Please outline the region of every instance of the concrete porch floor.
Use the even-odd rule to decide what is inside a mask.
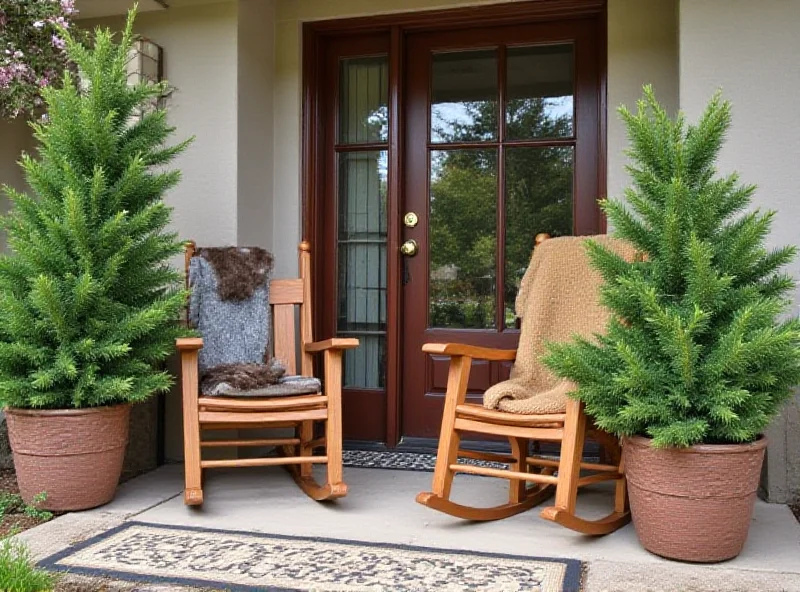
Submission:
[[[187,508],[182,502],[182,465],[169,465],[122,485],[114,502],[93,511],[68,514],[19,535],[27,540],[37,560],[128,519],[161,524],[394,543],[548,557],[577,558],[589,564],[584,589],[588,592],[614,591],[691,592],[721,591],[800,592],[800,526],[786,506],[757,502],[749,539],[741,556],[720,565],[689,565],[661,559],[641,549],[632,525],[604,538],[587,538],[539,518],[536,509],[499,522],[469,523],[433,511],[414,503],[415,494],[430,488],[432,474],[425,472],[345,468],[345,477],[351,489],[347,497],[330,504],[320,504],[305,497],[281,468],[262,468],[208,471],[205,486],[205,504],[201,509]],[[465,475],[456,478],[453,496],[459,501],[489,506],[506,500],[506,481]],[[579,499],[579,512],[589,518],[609,512],[612,492],[603,486],[583,491]]]

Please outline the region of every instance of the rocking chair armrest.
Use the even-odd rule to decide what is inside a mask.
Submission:
[[[203,346],[203,339],[200,337],[185,337],[181,338],[176,338],[176,346],[178,350],[182,352],[187,351],[192,351],[201,349]]]
[[[341,350],[357,348],[359,345],[359,340],[355,338],[332,338],[330,339],[305,344],[304,351],[308,353],[315,353],[330,350]]]
[[[500,349],[480,347],[466,344],[448,343],[427,343],[422,346],[422,351],[429,354],[441,355],[455,357],[463,356],[475,359],[480,359],[492,361],[514,361],[516,358],[517,349]]]

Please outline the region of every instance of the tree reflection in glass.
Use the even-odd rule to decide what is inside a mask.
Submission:
[[[556,236],[571,235],[573,231],[573,146],[557,146],[553,147],[507,147],[505,154],[505,254],[504,305],[505,327],[515,327],[514,304],[521,280],[529,263],[536,234],[543,232]]]
[[[498,236],[496,223],[497,193],[497,154],[495,149],[432,151],[431,156],[430,254],[430,326],[456,328],[495,328],[496,251]],[[536,234],[546,232],[553,236],[571,235],[573,226],[573,148],[569,146],[552,147],[510,147],[506,148],[505,247],[504,315],[506,327],[515,327],[514,303],[521,279],[529,262]]]
[[[572,234],[574,149],[570,140],[574,135],[574,55],[572,44],[518,47],[507,49],[504,135],[498,132],[499,112],[496,50],[445,52],[433,56],[431,87],[431,131],[429,245],[430,253],[429,326],[446,328],[499,329],[515,326],[514,302],[520,282],[529,262],[535,236],[542,231],[554,236]],[[496,260],[499,240],[504,240],[503,285],[501,294],[497,294],[498,277]],[[568,139],[570,145],[520,145],[531,140]],[[503,154],[505,190],[499,195],[498,154]],[[498,199],[503,199],[505,212],[502,229],[497,227]],[[497,327],[495,309],[502,305],[504,327]],[[463,148],[464,142],[474,143],[475,147]],[[462,143],[448,148],[445,143]]]
[[[497,230],[496,225],[497,191],[497,149],[431,151],[430,250],[429,325],[433,327],[464,328],[495,328],[495,302]]]

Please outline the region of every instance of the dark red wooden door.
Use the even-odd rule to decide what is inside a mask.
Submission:
[[[600,63],[596,21],[577,19],[558,23],[521,25],[408,35],[405,60],[405,143],[403,179],[403,212],[415,214],[401,229],[400,241],[416,241],[417,253],[402,257],[402,362],[401,433],[405,439],[438,437],[447,378],[448,358],[432,358],[420,352],[424,342],[456,342],[515,349],[519,336],[514,310],[515,295],[530,256],[535,234],[592,234],[598,232],[600,216],[598,210],[600,135]],[[510,364],[474,361],[467,398],[478,402],[488,385],[508,377]]]

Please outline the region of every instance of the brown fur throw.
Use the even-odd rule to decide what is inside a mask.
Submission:
[[[203,394],[212,395],[218,395],[233,391],[243,391],[254,390],[278,383],[285,373],[285,368],[278,359],[272,358],[264,364],[250,363],[234,364],[223,364],[212,367],[203,373],[201,380],[201,390]]]
[[[199,248],[196,253],[207,260],[213,268],[217,277],[217,290],[220,300],[231,300],[240,301],[249,299],[253,295],[254,291],[265,283],[273,266],[273,255],[263,248],[251,247],[244,248],[236,247],[221,247],[217,248]]]

